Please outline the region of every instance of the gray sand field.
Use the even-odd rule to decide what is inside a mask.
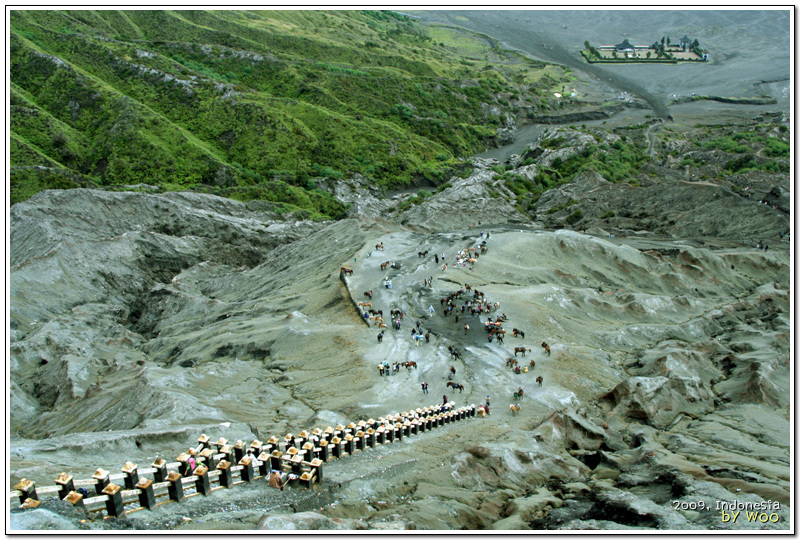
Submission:
[[[562,10],[432,11],[420,12],[421,19],[425,24],[437,23],[458,26],[490,35],[508,47],[519,50],[536,58],[564,65],[593,76],[594,84],[609,97],[616,97],[620,91],[627,91],[644,100],[660,114],[666,113],[672,94],[687,96],[692,93],[732,97],[750,97],[768,94],[780,101],[774,110],[787,110],[789,102],[790,31],[788,10],[649,10],[615,9],[611,10]],[[594,45],[614,45],[626,38],[635,45],[649,45],[667,35],[676,42],[685,35],[698,41],[709,50],[711,61],[703,64],[655,65],[624,65],[589,64],[578,54],[587,40]],[[697,108],[683,105],[668,110],[674,115],[698,113]],[[707,103],[700,110],[720,110],[719,104]]]

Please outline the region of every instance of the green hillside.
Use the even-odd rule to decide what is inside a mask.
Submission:
[[[314,178],[361,174],[383,187],[446,181],[460,160],[485,148],[505,119],[524,105],[548,106],[542,97],[568,77],[562,70],[501,52],[491,40],[444,28],[427,29],[411,18],[391,12],[360,11],[10,11],[11,136],[11,204],[24,200],[41,189],[95,186],[116,187],[147,183],[167,189],[195,189],[243,200],[261,199],[307,210],[312,218],[337,217],[343,210],[342,205],[314,187]]]

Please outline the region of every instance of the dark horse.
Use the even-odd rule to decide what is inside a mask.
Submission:
[[[549,346],[546,342],[543,341],[541,345],[544,349],[547,355],[550,356],[551,350]]]
[[[515,347],[514,351],[515,355],[516,358],[517,354],[518,353],[522,353],[523,358],[525,355],[525,351],[530,352],[531,350],[530,348],[520,347]]]
[[[353,270],[349,268],[345,267],[342,267],[340,272],[346,275],[351,275],[353,274]]]
[[[448,387],[452,387],[454,390],[457,389],[461,392],[463,392],[464,387],[462,384],[454,382],[451,381],[446,383]]]
[[[418,256],[421,258],[427,256],[428,252],[427,250],[423,252],[418,252]]]
[[[517,337],[518,336],[523,338],[525,337],[525,333],[522,331],[515,328],[513,329],[512,330],[512,335],[513,337]]]

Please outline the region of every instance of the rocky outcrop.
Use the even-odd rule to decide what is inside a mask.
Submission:
[[[264,515],[258,523],[257,530],[268,531],[277,531],[300,530],[304,531],[313,530],[366,530],[369,528],[362,520],[350,519],[330,518],[315,512],[302,512],[293,514],[278,514],[274,515],[270,514]]]
[[[480,222],[505,223],[526,223],[530,220],[497,192],[507,190],[504,186],[493,180],[493,172],[487,168],[493,162],[476,159],[474,172],[466,179],[454,177],[451,180],[452,185],[428,198],[424,204],[415,205],[399,214],[398,218],[401,224],[423,231],[436,231],[468,228]]]

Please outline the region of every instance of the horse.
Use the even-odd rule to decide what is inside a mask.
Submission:
[[[518,404],[511,404],[510,406],[510,410],[512,413],[512,415],[516,416],[517,412],[518,412],[521,410],[521,406]]]
[[[456,359],[460,359],[460,355],[456,349],[454,347],[450,352],[451,356]]]
[[[535,361],[532,359],[531,359],[530,364],[530,368],[532,371],[535,367]]]
[[[362,307],[371,307],[371,303],[359,302],[358,301],[358,305]]]
[[[514,393],[514,399],[517,400],[522,400],[524,395],[524,390],[520,387],[517,392]]]
[[[516,359],[509,359],[509,361],[507,361],[507,365],[512,369],[514,369],[516,366],[517,368],[518,363]]]
[[[524,358],[526,350],[528,352],[532,351],[531,350],[531,348],[519,347],[515,347],[514,351],[515,353],[515,358],[517,355],[517,353],[522,353],[522,355]]]
[[[375,249],[385,250],[382,242],[380,243],[375,245]]]
[[[536,378],[536,382],[537,382],[539,386],[542,386],[543,381],[543,377],[541,375]]]
[[[386,269],[391,263],[391,261],[386,261],[380,265],[380,267],[382,271]]]
[[[450,374],[451,372],[454,376],[456,374],[456,370],[455,366],[450,366]]]
[[[418,252],[419,259],[420,258],[427,256],[428,252],[427,250],[423,252]]]
[[[524,332],[515,328],[513,329],[512,330],[512,336],[516,338],[517,336],[524,338],[525,336]]]
[[[544,349],[548,357],[549,355],[550,357],[551,350],[549,346],[546,342],[543,341],[541,345]]]
[[[457,389],[461,392],[463,392],[464,387],[462,384],[450,381],[446,383],[448,387],[450,387],[454,389],[454,390]]]
[[[364,296],[370,299],[373,297],[373,291],[371,290],[364,292]]]
[[[408,370],[409,370],[413,367],[415,369],[417,369],[417,363],[414,361],[408,361],[401,364]]]
[[[353,270],[349,268],[345,267],[341,267],[341,268],[340,272],[344,274],[345,275],[351,275],[353,274]]]

